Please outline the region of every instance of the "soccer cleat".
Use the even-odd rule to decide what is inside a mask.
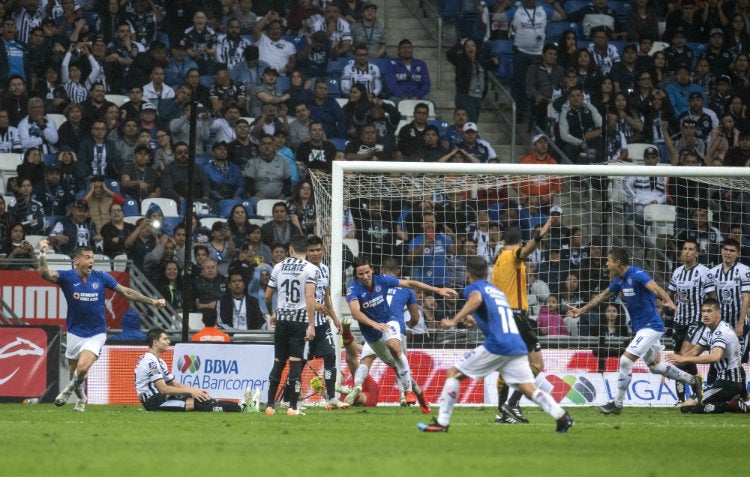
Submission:
[[[77,399],[73,409],[76,412],[85,412],[85,408],[87,403],[87,399]]]
[[[272,406],[267,406],[265,410],[265,415],[267,416],[271,416],[275,415],[275,408]]]
[[[693,399],[697,401],[699,405],[703,400],[703,384],[704,380],[702,376],[698,374],[694,376],[695,380],[695,384],[691,384],[691,388],[693,392]]]
[[[417,425],[418,429],[423,432],[448,432],[449,426],[443,426],[438,423],[434,418],[431,424],[419,422]]]
[[[401,407],[407,407],[408,405],[406,395],[406,393],[402,391],[401,390],[400,395],[399,402]]]
[[[515,406],[511,406],[507,403],[502,405],[502,411],[504,414],[508,414],[513,417],[514,423],[529,423],[528,419],[526,419],[521,410],[520,405],[519,407],[517,403]]]
[[[352,389],[351,387],[342,384],[336,383],[335,388],[336,392],[340,393],[341,394],[347,394],[351,393]]]
[[[238,404],[241,409],[243,413],[250,412],[249,407],[249,403],[251,399],[251,396],[252,392],[251,388],[246,388],[242,398],[239,400]]]
[[[325,406],[326,411],[327,410],[344,409],[348,409],[351,405],[345,402],[343,402],[336,398],[333,398],[328,400]]]
[[[574,425],[574,421],[572,417],[566,412],[561,418],[557,420],[557,424],[556,431],[558,433],[565,433]]]
[[[306,415],[299,409],[292,409],[291,407],[289,408],[288,408],[286,413],[288,417],[289,416],[302,416]]]
[[[613,401],[601,406],[596,406],[596,408],[600,413],[608,415],[611,414],[617,415],[621,414],[622,407],[617,405],[614,401]]]
[[[416,404],[417,402],[417,398],[414,392],[407,392],[406,395],[406,404],[410,406]]]
[[[259,412],[260,410],[260,406],[261,392],[260,388],[256,388],[253,397],[251,404],[253,408],[253,412]]]
[[[495,423],[509,423],[506,419],[505,414],[501,413],[499,414],[497,414],[495,419]]]
[[[362,390],[362,386],[355,386],[351,391],[346,397],[344,402],[348,403],[350,405],[354,405]]]
[[[419,403],[420,411],[424,414],[431,414],[431,408],[430,404],[425,398],[423,393],[419,393],[421,394],[416,394],[416,397]]]
[[[67,404],[73,392],[73,388],[66,386],[64,390],[56,396],[54,403],[58,408]]]
[[[529,422],[527,421],[522,421],[518,419],[511,413],[503,410],[499,416],[496,416],[496,423],[519,424],[524,424]]]

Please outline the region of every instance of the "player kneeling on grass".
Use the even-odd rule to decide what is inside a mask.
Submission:
[[[467,262],[467,286],[464,291],[466,303],[453,319],[441,321],[441,327],[451,327],[460,322],[466,322],[477,325],[485,335],[485,342],[473,350],[459,363],[447,371],[446,379],[440,398],[438,415],[432,424],[418,423],[418,428],[425,432],[447,432],[454,405],[458,398],[460,387],[460,381],[468,377],[481,380],[495,370],[502,374],[508,384],[513,385],[557,421],[557,433],[565,433],[574,423],[572,417],[547,393],[536,388],[528,357],[528,349],[522,339],[505,295],[496,287],[485,280],[488,274],[487,262],[481,257],[468,257]]]
[[[245,396],[237,403],[212,399],[208,391],[185,385],[177,381],[160,355],[169,349],[170,340],[166,333],[160,328],[150,329],[147,335],[147,342],[149,346],[149,351],[140,357],[134,371],[136,391],[142,404],[147,411],[170,411],[233,412],[246,412],[257,411],[257,402],[250,402],[249,395],[251,390],[246,391]]]
[[[745,376],[741,363],[741,348],[739,340],[732,326],[721,320],[721,310],[719,302],[714,298],[705,299],[701,307],[701,320],[704,326],[697,343],[681,355],[674,354],[668,359],[677,365],[686,364],[713,364],[716,370],[717,376],[711,386],[704,390],[702,403],[689,399],[682,404],[681,411],[685,413],[718,413],[733,412],[748,413],[747,394],[745,383]],[[701,354],[708,349],[709,354]]]

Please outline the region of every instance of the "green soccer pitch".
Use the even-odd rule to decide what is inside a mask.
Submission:
[[[419,432],[415,423],[430,421],[415,408],[387,407],[333,411],[310,407],[306,416],[288,417],[283,411],[269,417],[263,414],[171,413],[149,413],[136,406],[88,406],[84,414],[74,413],[71,406],[0,404],[0,476],[99,476],[227,476],[386,476],[444,476],[603,477],[747,475],[750,464],[749,440],[750,422],[747,415],[683,415],[675,408],[626,408],[620,416],[601,416],[592,408],[571,408],[576,425],[566,434],[555,434],[555,421],[535,407],[523,410],[532,423],[527,425],[494,424],[495,410],[489,407],[456,407],[449,433],[430,434]]]

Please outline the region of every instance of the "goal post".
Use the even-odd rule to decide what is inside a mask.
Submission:
[[[666,290],[673,268],[680,265],[680,256],[673,230],[693,226],[692,211],[680,206],[690,202],[690,197],[671,197],[658,207],[634,207],[632,180],[641,177],[641,187],[653,177],[696,185],[706,196],[696,203],[707,209],[711,234],[701,238],[701,262],[710,267],[719,263],[716,239],[729,237],[733,224],[747,228],[750,215],[750,168],[663,166],[649,166],[620,163],[589,165],[476,164],[348,161],[334,161],[331,174],[311,170],[319,232],[330,246],[326,260],[330,265],[330,290],[339,317],[350,314],[343,294],[348,277],[343,267],[345,210],[348,203],[353,208],[376,201],[388,204],[391,225],[398,222],[413,232],[405,232],[403,243],[390,243],[388,249],[402,264],[402,274],[415,279],[436,277],[408,259],[409,241],[422,233],[421,214],[398,211],[400,203],[415,203],[435,212],[437,233],[445,232],[454,247],[456,240],[476,241],[478,255],[487,257],[490,275],[504,226],[526,224],[525,236],[544,217],[561,214],[562,228],[579,231],[583,250],[573,249],[571,239],[563,236],[548,240],[530,266],[538,284],[541,276],[559,278],[546,295],[556,295],[558,303],[557,314],[564,317],[564,305],[581,305],[572,298],[586,295],[584,302],[593,297],[593,275],[601,275],[602,267],[584,255],[590,268],[561,276],[569,267],[551,274],[548,256],[560,252],[563,262],[570,266],[571,256],[593,252],[596,243],[605,259],[610,246],[624,246],[630,251],[634,265],[644,268]],[[548,334],[541,337],[547,351],[545,371],[565,380],[564,374],[598,373],[601,364],[606,372],[616,370],[616,355],[600,361],[591,351],[603,344],[603,336],[591,335],[591,326],[605,327],[605,310],[597,310],[596,315],[589,318],[587,332],[583,334],[578,321],[553,324],[554,320],[545,314]],[[438,330],[432,321],[431,341],[410,345],[410,361],[415,354],[425,355],[431,366],[411,362],[418,380],[431,385],[428,395],[436,400],[442,373],[468,349],[483,341],[477,330]],[[441,205],[457,201],[475,214],[472,219],[451,229],[439,221],[446,216]],[[462,402],[492,402],[492,385],[474,384]],[[356,240],[346,239],[362,254],[374,248],[366,235],[359,233]],[[492,235],[487,233],[476,212],[487,210]],[[532,317],[538,318],[546,302],[536,300]],[[367,214],[366,205],[354,211],[356,223],[360,214]],[[627,336],[620,339],[607,339],[607,345],[627,342]],[[579,293],[565,289],[575,288],[571,274],[578,278]],[[627,311],[620,306],[621,319],[628,323]],[[645,366],[636,367],[635,372],[647,372]],[[491,237],[486,244],[477,243],[487,236]],[[669,346],[672,340],[666,336],[662,341]],[[531,218],[524,222],[524,212]],[[669,192],[663,181],[660,187]],[[558,185],[547,190],[552,182]]]

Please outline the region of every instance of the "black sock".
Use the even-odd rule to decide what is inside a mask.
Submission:
[[[194,405],[195,411],[202,412],[214,412],[214,407],[219,406],[218,402],[214,399],[210,399],[205,401],[199,401],[196,399],[194,399]]]
[[[508,405],[511,407],[515,407],[519,404],[518,403],[523,395],[524,394],[520,391],[516,389],[513,393],[508,401]]]
[[[324,378],[326,389],[327,395],[329,400],[335,398],[336,367],[335,355],[328,355],[323,357],[324,365]]]
[[[503,376],[498,376],[497,380],[498,400],[498,412],[502,412],[502,405],[507,401],[509,391],[509,387],[502,377]]]
[[[284,364],[278,361],[274,361],[273,367],[269,375],[269,385],[267,405],[273,407],[275,402],[275,398],[278,387],[280,383],[281,375],[283,370]]]
[[[298,399],[301,387],[301,379],[302,361],[289,361],[289,368],[288,379],[289,385],[290,409],[297,409]]]
[[[217,401],[217,404],[222,407],[223,412],[242,412],[242,408],[238,404],[233,402],[220,400],[221,401]]]

